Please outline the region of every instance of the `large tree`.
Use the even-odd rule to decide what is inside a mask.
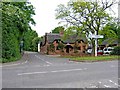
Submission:
[[[106,0],[106,2],[99,2],[96,0],[96,2],[87,2],[83,0],[82,1],[78,0],[72,1],[72,0],[68,2],[67,6],[66,6],[62,4],[60,4],[56,10],[56,19],[60,19],[61,20],[60,23],[64,23],[68,26],[75,26],[79,28],[83,27],[82,28],[82,30],[81,29],[77,29],[80,30],[81,30],[81,35],[83,31],[84,32],[86,33],[86,35],[92,34],[96,34],[97,35],[98,33],[106,23],[106,22],[110,20],[111,18],[107,12],[105,11],[109,8],[114,4],[116,3],[114,2],[110,2]],[[94,40],[92,39],[90,39],[92,43],[92,44],[94,48]],[[78,33],[80,33],[79,31],[75,32]]]
[[[119,39],[120,41],[120,27],[117,23],[113,22],[111,22],[107,24],[102,28],[104,29],[98,32],[103,35],[104,35],[104,38],[99,40],[101,41],[99,42],[101,45],[102,41],[107,40],[108,40],[108,44],[112,44],[114,41],[118,41],[120,43]]]
[[[38,37],[38,35],[36,31],[32,30],[29,30],[25,32],[23,36],[24,46],[24,50],[29,51],[36,51],[37,46],[36,48],[34,45],[34,41],[33,43],[34,38]]]
[[[64,27],[63,26],[59,26],[57,27],[51,31],[53,32],[51,33],[58,33],[63,30],[64,32]]]
[[[0,9],[2,13],[2,54],[3,62],[6,62],[10,60],[15,60],[19,58],[20,58],[20,43],[21,39],[23,39],[24,32],[28,31],[30,28],[29,22],[30,23],[35,24],[34,20],[32,19],[32,15],[35,15],[33,6],[29,3],[25,2],[1,2],[2,8],[3,9]]]

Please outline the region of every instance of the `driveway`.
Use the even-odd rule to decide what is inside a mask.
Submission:
[[[21,60],[16,62],[12,63],[3,64],[0,68],[2,68],[2,87],[5,88],[117,88],[119,87],[118,82],[118,60],[114,61],[100,62],[95,62],[91,63],[85,62],[79,62],[69,61],[69,59],[57,57],[58,56],[40,55],[39,53],[33,52],[26,52]]]

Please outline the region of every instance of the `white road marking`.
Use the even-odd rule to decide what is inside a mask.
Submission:
[[[45,59],[40,58],[39,56],[35,55],[36,57],[48,64],[53,64],[49,62],[44,60]]]
[[[96,86],[92,86],[89,88],[98,88]]]
[[[53,64],[47,61],[45,62],[48,64]]]
[[[0,67],[4,67],[13,66],[20,65],[20,63],[17,63],[17,64],[5,65],[0,66]]]
[[[30,73],[22,73],[17,75],[26,75],[35,74],[39,74],[48,73],[46,72],[34,72]]]
[[[26,64],[28,61],[27,60],[24,62],[20,64]]]
[[[62,72],[66,72],[75,71],[86,70],[86,68],[82,69],[74,69],[62,70],[49,71],[40,72],[36,72],[24,73],[20,73],[16,75],[27,75],[36,74],[40,74],[51,73]]]
[[[111,88],[111,86],[105,85],[103,85],[107,88]]]
[[[108,81],[110,82],[117,86],[120,86],[120,85],[119,85],[111,80]]]
[[[0,68],[5,67],[16,66],[21,64],[25,64],[29,61],[26,60],[26,61],[22,63],[12,64],[8,65],[4,65],[0,66]]]

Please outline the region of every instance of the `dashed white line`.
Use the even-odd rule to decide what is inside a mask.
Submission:
[[[22,73],[17,75],[26,75],[35,74],[39,74],[48,73],[46,72],[34,72],[30,73]]]
[[[45,62],[48,64],[53,64],[47,61]]]
[[[107,88],[111,88],[111,86],[105,85],[103,85]]]
[[[20,73],[16,75],[25,75],[36,74],[40,74],[51,73],[62,72],[66,72],[75,71],[86,70],[86,68],[82,69],[74,69],[62,70],[49,71],[38,72],[34,72],[24,73]]]

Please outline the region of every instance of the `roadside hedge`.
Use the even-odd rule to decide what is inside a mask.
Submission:
[[[38,36],[36,32],[31,29],[30,24],[33,24],[34,26],[35,23],[32,17],[32,15],[35,15],[33,4],[32,6],[30,3],[26,2],[3,2],[1,3],[0,4],[2,5],[2,9],[0,10],[2,13],[2,20],[1,18],[2,24],[2,59],[0,59],[0,62],[4,63],[7,62],[15,61],[20,59],[21,57],[20,46],[21,40],[25,39],[24,40],[24,42],[28,41],[30,43],[28,43],[29,45],[32,44],[32,39],[33,39]],[[28,32],[31,31],[31,34],[27,33],[29,35],[27,35],[24,33]],[[24,46],[25,47],[27,44],[24,45]],[[30,39],[28,38],[33,37]],[[29,47],[30,46],[26,47],[29,48]],[[28,50],[27,48],[26,50]]]
[[[111,53],[111,55],[120,55],[120,46],[116,46]]]

